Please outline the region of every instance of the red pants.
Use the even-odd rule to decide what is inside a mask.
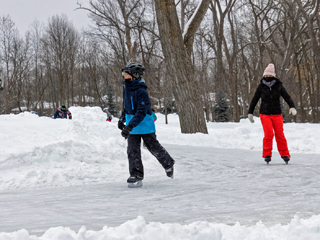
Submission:
[[[272,156],[273,137],[275,136],[276,141],[278,150],[281,157],[288,156],[289,158],[291,157],[288,150],[287,143],[286,139],[283,132],[283,118],[281,114],[277,115],[266,115],[260,114],[260,118],[263,128],[264,132],[263,145],[263,159],[267,156]]]

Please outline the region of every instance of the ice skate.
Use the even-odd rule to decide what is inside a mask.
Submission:
[[[271,160],[271,157],[270,156],[266,156],[265,159],[265,161],[268,165]]]
[[[171,178],[172,180],[173,178],[174,170],[173,166],[165,170],[167,176]]]
[[[130,188],[134,188],[141,187],[143,185],[142,180],[144,178],[137,176],[131,176],[127,179],[128,187]]]
[[[287,156],[285,156],[281,158],[285,161],[286,164],[288,164],[288,163],[290,160],[291,159]]]

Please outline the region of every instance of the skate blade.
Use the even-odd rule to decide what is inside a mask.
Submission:
[[[128,187],[131,188],[137,188],[142,186],[143,185],[142,180],[140,180],[134,183],[128,183]]]

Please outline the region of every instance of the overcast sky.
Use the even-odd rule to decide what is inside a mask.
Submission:
[[[77,1],[84,3],[88,0],[0,0],[0,17],[4,16],[9,15],[15,24],[21,34],[23,34],[27,31],[29,27],[36,19],[42,23],[47,24],[49,18],[54,15],[61,15],[62,13],[66,14],[68,18],[72,21],[75,27],[79,30],[82,28],[86,28],[89,24],[92,24],[87,16],[87,11],[83,10],[75,10],[78,6]]]

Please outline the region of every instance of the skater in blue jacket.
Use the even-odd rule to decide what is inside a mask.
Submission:
[[[122,130],[121,135],[128,140],[127,154],[128,154],[130,176],[127,181],[129,185],[134,187],[136,183],[142,185],[142,180],[144,177],[144,171],[141,159],[141,139],[143,139],[147,149],[154,155],[163,167],[168,177],[173,178],[173,166],[175,162],[172,158],[159,142],[156,138],[154,121],[151,108],[151,103],[147,91],[147,86],[145,83],[144,79],[141,78],[145,71],[145,69],[140,63],[129,63],[121,70],[125,81],[125,87],[123,91],[123,103],[124,109],[118,123],[118,128]]]

